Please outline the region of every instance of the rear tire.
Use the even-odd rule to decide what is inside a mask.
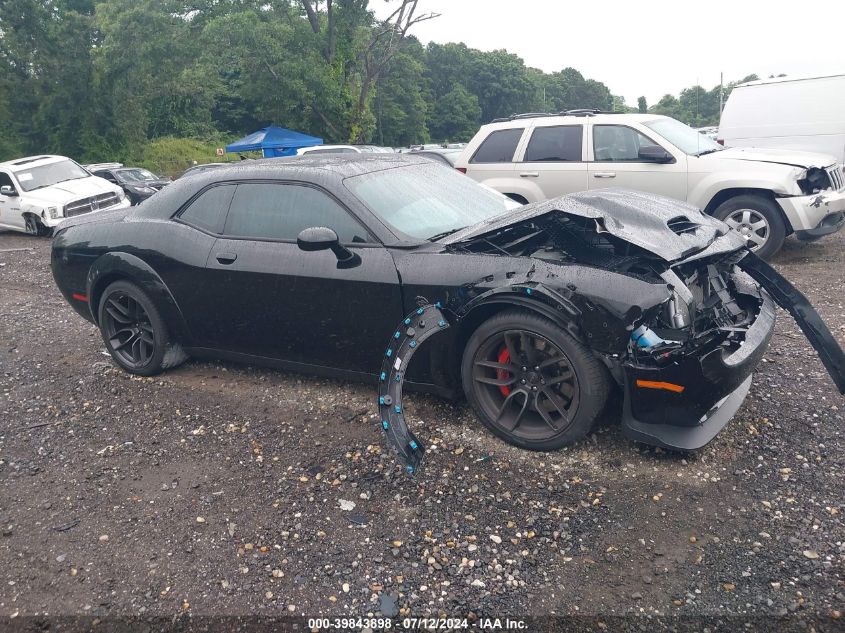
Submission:
[[[606,369],[585,346],[548,319],[524,310],[507,310],[485,321],[469,338],[462,358],[462,381],[466,396],[483,424],[495,434],[510,444],[532,450],[551,451],[573,443],[585,437],[606,404],[610,386]]]
[[[151,376],[182,363],[187,357],[180,345],[172,340],[167,326],[154,303],[138,285],[122,280],[110,284],[101,295],[98,311],[98,321],[105,346],[116,363],[127,372],[138,375]]]
[[[778,252],[782,246],[786,235],[786,226],[782,215],[776,203],[762,196],[747,194],[737,196],[729,199],[717,207],[713,215],[744,235],[749,240],[748,244],[752,251],[763,259],[768,259]]]

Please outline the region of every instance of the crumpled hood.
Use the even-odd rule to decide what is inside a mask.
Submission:
[[[42,202],[46,205],[63,205],[83,198],[111,192],[120,192],[120,188],[99,177],[92,177],[70,180],[22,194],[28,202]]]
[[[444,244],[454,244],[501,230],[506,227],[554,213],[596,220],[599,232],[606,232],[656,255],[668,262],[681,260],[706,249],[723,236],[730,242],[723,250],[733,250],[744,246],[744,239],[720,221],[702,213],[692,205],[662,196],[615,188],[588,191],[565,195],[545,202],[528,205],[517,210],[461,230],[439,241]]]
[[[813,167],[824,168],[837,162],[834,156],[820,153],[791,150],[756,148],[747,148],[733,147],[706,155],[701,159],[731,159],[772,163],[807,168]]]

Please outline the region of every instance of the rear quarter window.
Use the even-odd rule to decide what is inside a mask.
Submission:
[[[496,163],[511,162],[515,153],[518,144],[524,131],[524,128],[512,128],[514,129],[497,130],[491,133],[482,143],[471,158],[470,163],[476,164],[481,163]]]
[[[235,185],[222,185],[212,187],[199,195],[179,216],[179,220],[196,227],[214,233],[220,233],[222,229],[222,224],[231,203],[236,187]]]

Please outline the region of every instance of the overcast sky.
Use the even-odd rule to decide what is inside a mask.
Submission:
[[[636,105],[637,96],[645,95],[650,105],[668,92],[677,95],[683,88],[698,83],[709,89],[718,84],[722,71],[726,82],[755,73],[762,77],[782,73],[794,76],[808,76],[845,73],[845,2],[820,0],[811,2],[744,0],[706,0],[692,3],[681,0],[640,1],[608,0],[578,2],[567,0],[420,0],[418,8],[442,14],[438,19],[416,25],[412,31],[422,42],[463,42],[474,49],[491,50],[503,48],[522,57],[526,64],[552,73],[571,65],[587,77],[604,82],[614,94],[623,96],[629,105]],[[382,19],[397,5],[395,1],[371,0],[370,5]]]

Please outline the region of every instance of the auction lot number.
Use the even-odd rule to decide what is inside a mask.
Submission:
[[[307,621],[308,628],[313,631],[334,629],[335,630],[360,630],[366,628],[374,631],[392,629],[394,624],[393,620],[389,618],[312,618]],[[398,623],[401,630],[456,630],[470,628],[467,619],[454,618],[405,618]]]

